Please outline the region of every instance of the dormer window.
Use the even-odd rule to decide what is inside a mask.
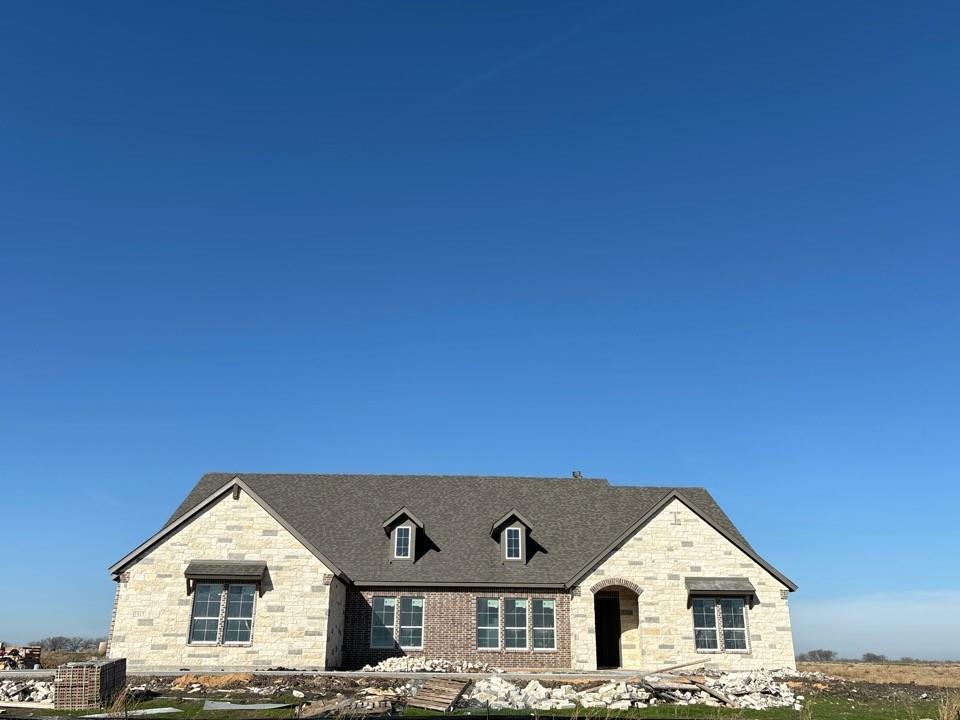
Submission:
[[[418,536],[423,539],[423,523],[405,507],[401,507],[381,524],[389,539],[389,556],[392,562],[406,562],[413,563],[417,561],[417,548]]]
[[[394,557],[398,559],[409,559],[411,552],[411,527],[407,526],[398,526],[395,531],[394,536]]]
[[[506,541],[505,556],[507,560],[522,560],[522,527],[508,527],[505,532]]]
[[[491,536],[499,542],[501,549],[501,558],[503,562],[524,563],[528,560],[527,548],[531,525],[517,510],[513,509],[494,522],[491,528]]]

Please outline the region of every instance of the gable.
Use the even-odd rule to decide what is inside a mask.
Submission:
[[[253,531],[263,533],[262,542],[271,542],[265,538],[280,537],[288,538],[291,544],[306,549],[330,573],[339,574],[339,569],[240,480],[234,479],[217,490],[139,546],[110,567],[110,572],[116,574],[149,557],[158,548],[168,545],[175,546],[192,542],[196,553],[209,560],[242,559],[230,557],[233,535]],[[209,548],[197,543],[198,537],[207,537]]]

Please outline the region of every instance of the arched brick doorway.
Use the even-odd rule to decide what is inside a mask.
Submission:
[[[621,578],[607,578],[590,587],[594,600],[594,615],[597,668],[640,668],[641,656],[639,617],[639,595],[643,592],[640,587],[631,581]]]

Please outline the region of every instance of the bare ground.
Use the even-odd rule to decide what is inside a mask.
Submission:
[[[852,662],[831,662],[827,663],[798,663],[798,670],[812,672],[821,672],[831,676],[861,683],[901,685],[912,685],[937,688],[960,688],[960,663],[874,663]]]

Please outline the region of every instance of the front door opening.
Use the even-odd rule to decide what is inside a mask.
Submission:
[[[621,666],[620,639],[621,632],[620,623],[620,602],[618,594],[612,593],[608,594],[597,594],[594,599],[595,605],[595,629],[597,664],[597,668],[616,668]]]

